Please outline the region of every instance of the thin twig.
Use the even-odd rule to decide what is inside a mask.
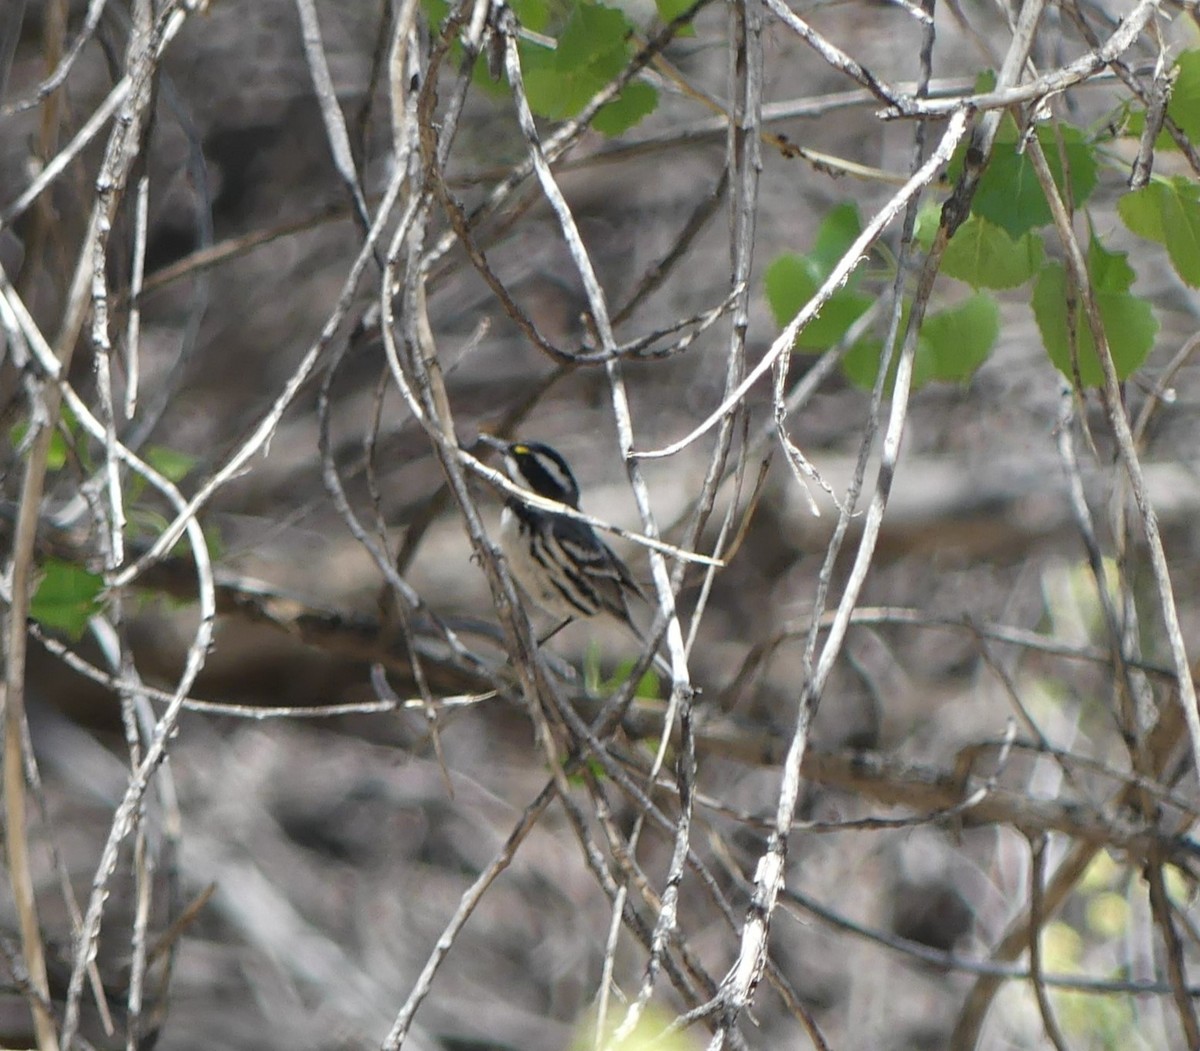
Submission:
[[[1028,154],[1051,209],[1059,236],[1064,248],[1068,270],[1082,298],[1085,315],[1104,377],[1103,389],[1105,408],[1144,528],[1162,616],[1178,681],[1179,699],[1190,738],[1194,768],[1200,773],[1200,713],[1186,645],[1183,636],[1171,578],[1155,509],[1149,498],[1139,456],[1136,449],[1117,374],[1093,292],[1084,257],[1038,141],[1034,137],[1029,144]]]
[[[1031,837],[1029,842],[1031,855],[1030,878],[1029,975],[1046,1035],[1057,1051],[1070,1051],[1056,1019],[1046,991],[1046,984],[1042,972],[1041,949],[1041,935],[1043,920],[1042,902],[1045,867],[1046,836]]]

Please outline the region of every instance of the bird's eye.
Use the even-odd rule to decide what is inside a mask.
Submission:
[[[521,456],[530,455],[531,451],[528,446],[521,444],[516,444],[512,446],[511,452],[515,455]]]

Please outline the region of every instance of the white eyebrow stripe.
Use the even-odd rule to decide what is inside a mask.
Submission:
[[[628,530],[559,502],[542,497],[496,469],[482,462],[464,448],[453,448],[452,453],[460,463],[476,475],[487,480],[508,496],[512,496],[537,509],[554,512],[625,539],[644,547],[692,563],[722,568],[726,565],[723,560],[682,548],[636,531]]]

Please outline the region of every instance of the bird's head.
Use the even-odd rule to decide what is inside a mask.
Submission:
[[[479,439],[485,444],[500,451],[503,455],[506,472],[513,482],[543,497],[578,509],[580,497],[578,483],[564,458],[553,448],[541,442],[507,442],[482,434]]]

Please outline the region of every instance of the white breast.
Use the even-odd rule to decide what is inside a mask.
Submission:
[[[573,619],[586,615],[593,615],[599,607],[584,611],[567,601],[551,581],[546,569],[533,557],[528,536],[522,532],[520,518],[507,506],[502,512],[500,538],[502,547],[512,576],[533,603],[559,620]]]

